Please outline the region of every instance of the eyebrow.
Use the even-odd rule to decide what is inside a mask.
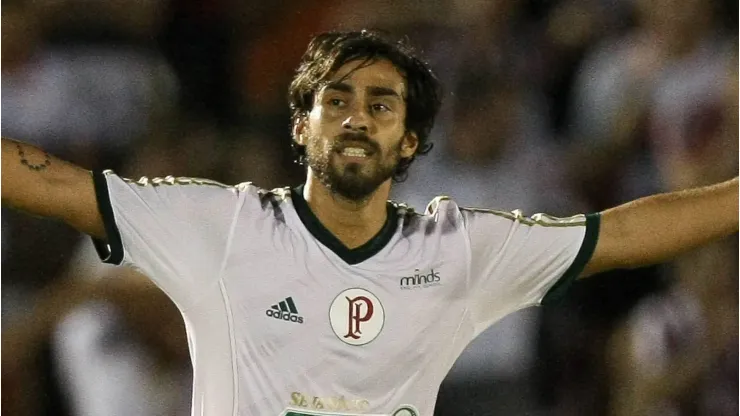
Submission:
[[[398,99],[403,101],[403,100],[399,93],[394,90],[390,88],[384,87],[373,86],[368,88],[368,91],[370,95],[375,97],[386,96],[394,97]]]
[[[331,82],[326,85],[325,90],[334,90],[342,92],[351,93],[354,91],[354,87],[346,83],[342,82]]]
[[[376,86],[368,87],[368,92],[370,96],[376,97],[387,96],[394,97],[402,101],[404,101],[400,94],[393,89],[392,88]],[[341,82],[331,82],[326,85],[325,90],[329,90],[329,89],[342,92],[350,93],[354,92],[354,88],[352,85],[339,81]]]

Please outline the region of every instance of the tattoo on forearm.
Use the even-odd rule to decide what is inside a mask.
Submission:
[[[51,158],[48,153],[44,152],[44,157],[45,159],[43,163],[38,164],[34,164],[30,163],[26,157],[24,149],[21,144],[17,144],[18,154],[20,157],[20,163],[26,166],[32,170],[38,171],[46,169],[51,163]]]

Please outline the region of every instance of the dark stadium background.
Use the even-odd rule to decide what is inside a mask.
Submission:
[[[546,182],[552,194],[540,208],[555,216],[594,211],[651,193],[711,183],[737,175],[738,2],[731,0],[387,0],[372,2],[364,0],[178,0],[168,1],[2,0],[2,134],[37,144],[57,155],[91,169],[113,169],[129,177],[168,175],[206,177],[229,184],[250,181],[267,188],[300,183],[304,171],[291,160],[286,90],[294,70],[311,35],[329,29],[373,28],[408,37],[437,70],[445,86],[445,105],[432,138],[442,179],[445,163],[475,166],[478,175],[500,178],[515,174],[497,159],[501,146],[516,146],[522,133],[509,116],[511,107],[527,101],[523,124],[537,123],[545,151],[527,166],[530,175],[517,192],[534,192],[524,184]],[[537,311],[534,337],[521,345],[531,357],[526,370],[501,372],[474,363],[462,364],[442,386],[437,405],[438,415],[638,415],[618,403],[636,401],[629,389],[649,379],[669,393],[642,398],[660,408],[657,414],[738,415],[737,294],[737,245],[735,237],[666,265],[631,271],[616,271],[579,283],[562,303]],[[25,216],[2,208],[2,411],[9,415],[75,415],[67,376],[58,360],[59,324],[82,301],[75,298],[100,270],[71,262],[83,239],[64,225]],[[141,344],[163,368],[178,368],[188,361],[179,321],[163,322],[174,310],[161,296],[116,283],[106,298],[124,317],[113,335]],[[410,170],[411,177],[432,173],[422,156]],[[484,189],[494,201],[506,201],[506,190]],[[417,176],[413,183],[425,182],[425,189],[434,191],[434,176]],[[630,362],[632,347],[651,353]],[[683,302],[686,296],[699,302],[698,314]],[[414,196],[415,186],[400,187],[399,196]],[[164,388],[176,394],[188,391],[174,384]],[[161,414],[189,414],[181,407]],[[691,348],[706,340],[711,348]],[[474,347],[485,357],[485,344]]]

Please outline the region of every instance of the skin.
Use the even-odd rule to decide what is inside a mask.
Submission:
[[[379,232],[386,220],[386,202],[389,196],[392,174],[400,158],[412,157],[418,146],[417,135],[405,130],[406,104],[406,85],[404,76],[388,60],[379,60],[370,64],[359,61],[348,62],[332,75],[325,86],[317,93],[312,110],[296,124],[294,140],[306,147],[308,166],[304,196],[309,206],[324,226],[349,248],[359,247]],[[352,157],[341,154],[344,147],[361,147],[369,152],[365,158]]]

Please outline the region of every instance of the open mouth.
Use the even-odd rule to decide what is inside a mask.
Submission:
[[[365,149],[357,147],[345,147],[340,153],[341,155],[350,157],[361,158],[365,158],[368,156],[368,152]]]

